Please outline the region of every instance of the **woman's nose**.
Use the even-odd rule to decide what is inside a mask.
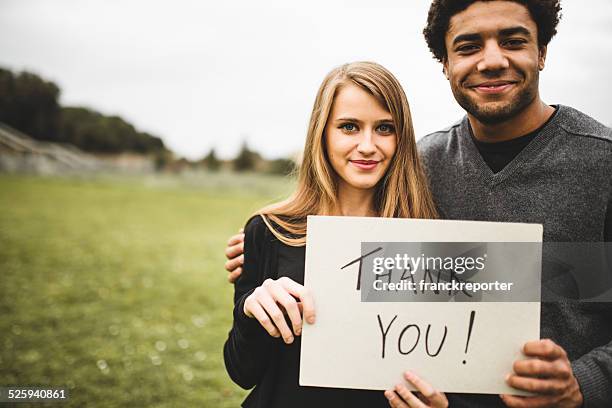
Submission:
[[[364,131],[360,136],[360,140],[357,149],[361,154],[366,155],[370,155],[375,153],[376,149],[373,138],[374,136],[372,131]]]

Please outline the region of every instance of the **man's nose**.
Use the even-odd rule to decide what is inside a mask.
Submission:
[[[357,147],[358,152],[364,155],[370,155],[376,153],[376,147],[373,140],[374,136],[373,132],[370,130],[365,130],[360,136],[359,143]]]
[[[477,66],[478,71],[482,72],[485,71],[498,71],[506,69],[509,67],[509,62],[503,50],[496,41],[490,41],[485,43],[483,52],[482,57]]]

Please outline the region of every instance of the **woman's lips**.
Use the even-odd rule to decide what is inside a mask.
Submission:
[[[375,168],[378,165],[379,161],[369,160],[350,160],[350,164],[351,163],[358,168],[364,170],[371,170]]]

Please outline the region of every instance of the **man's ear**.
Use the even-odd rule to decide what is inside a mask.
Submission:
[[[541,72],[543,70],[545,66],[545,62],[547,53],[547,46],[541,46],[539,49],[538,67]]]
[[[446,57],[442,60],[443,68],[443,73],[448,81],[449,78],[448,71],[448,60]]]

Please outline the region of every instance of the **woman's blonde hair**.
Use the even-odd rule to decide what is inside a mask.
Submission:
[[[436,218],[437,214],[431,193],[418,156],[409,105],[403,89],[395,77],[386,69],[377,63],[369,62],[355,62],[342,65],[332,70],[325,78],[318,91],[312,111],[301,165],[299,171],[296,191],[287,199],[265,207],[255,213],[261,216],[272,233],[283,243],[293,246],[304,246],[306,241],[306,219],[308,215],[339,215],[339,207],[337,191],[338,177],[333,169],[325,151],[325,129],[334,98],[341,87],[348,84],[357,85],[372,95],[391,113],[396,130],[397,142],[396,151],[385,175],[376,186],[374,201],[374,210],[379,217],[410,218]]]

